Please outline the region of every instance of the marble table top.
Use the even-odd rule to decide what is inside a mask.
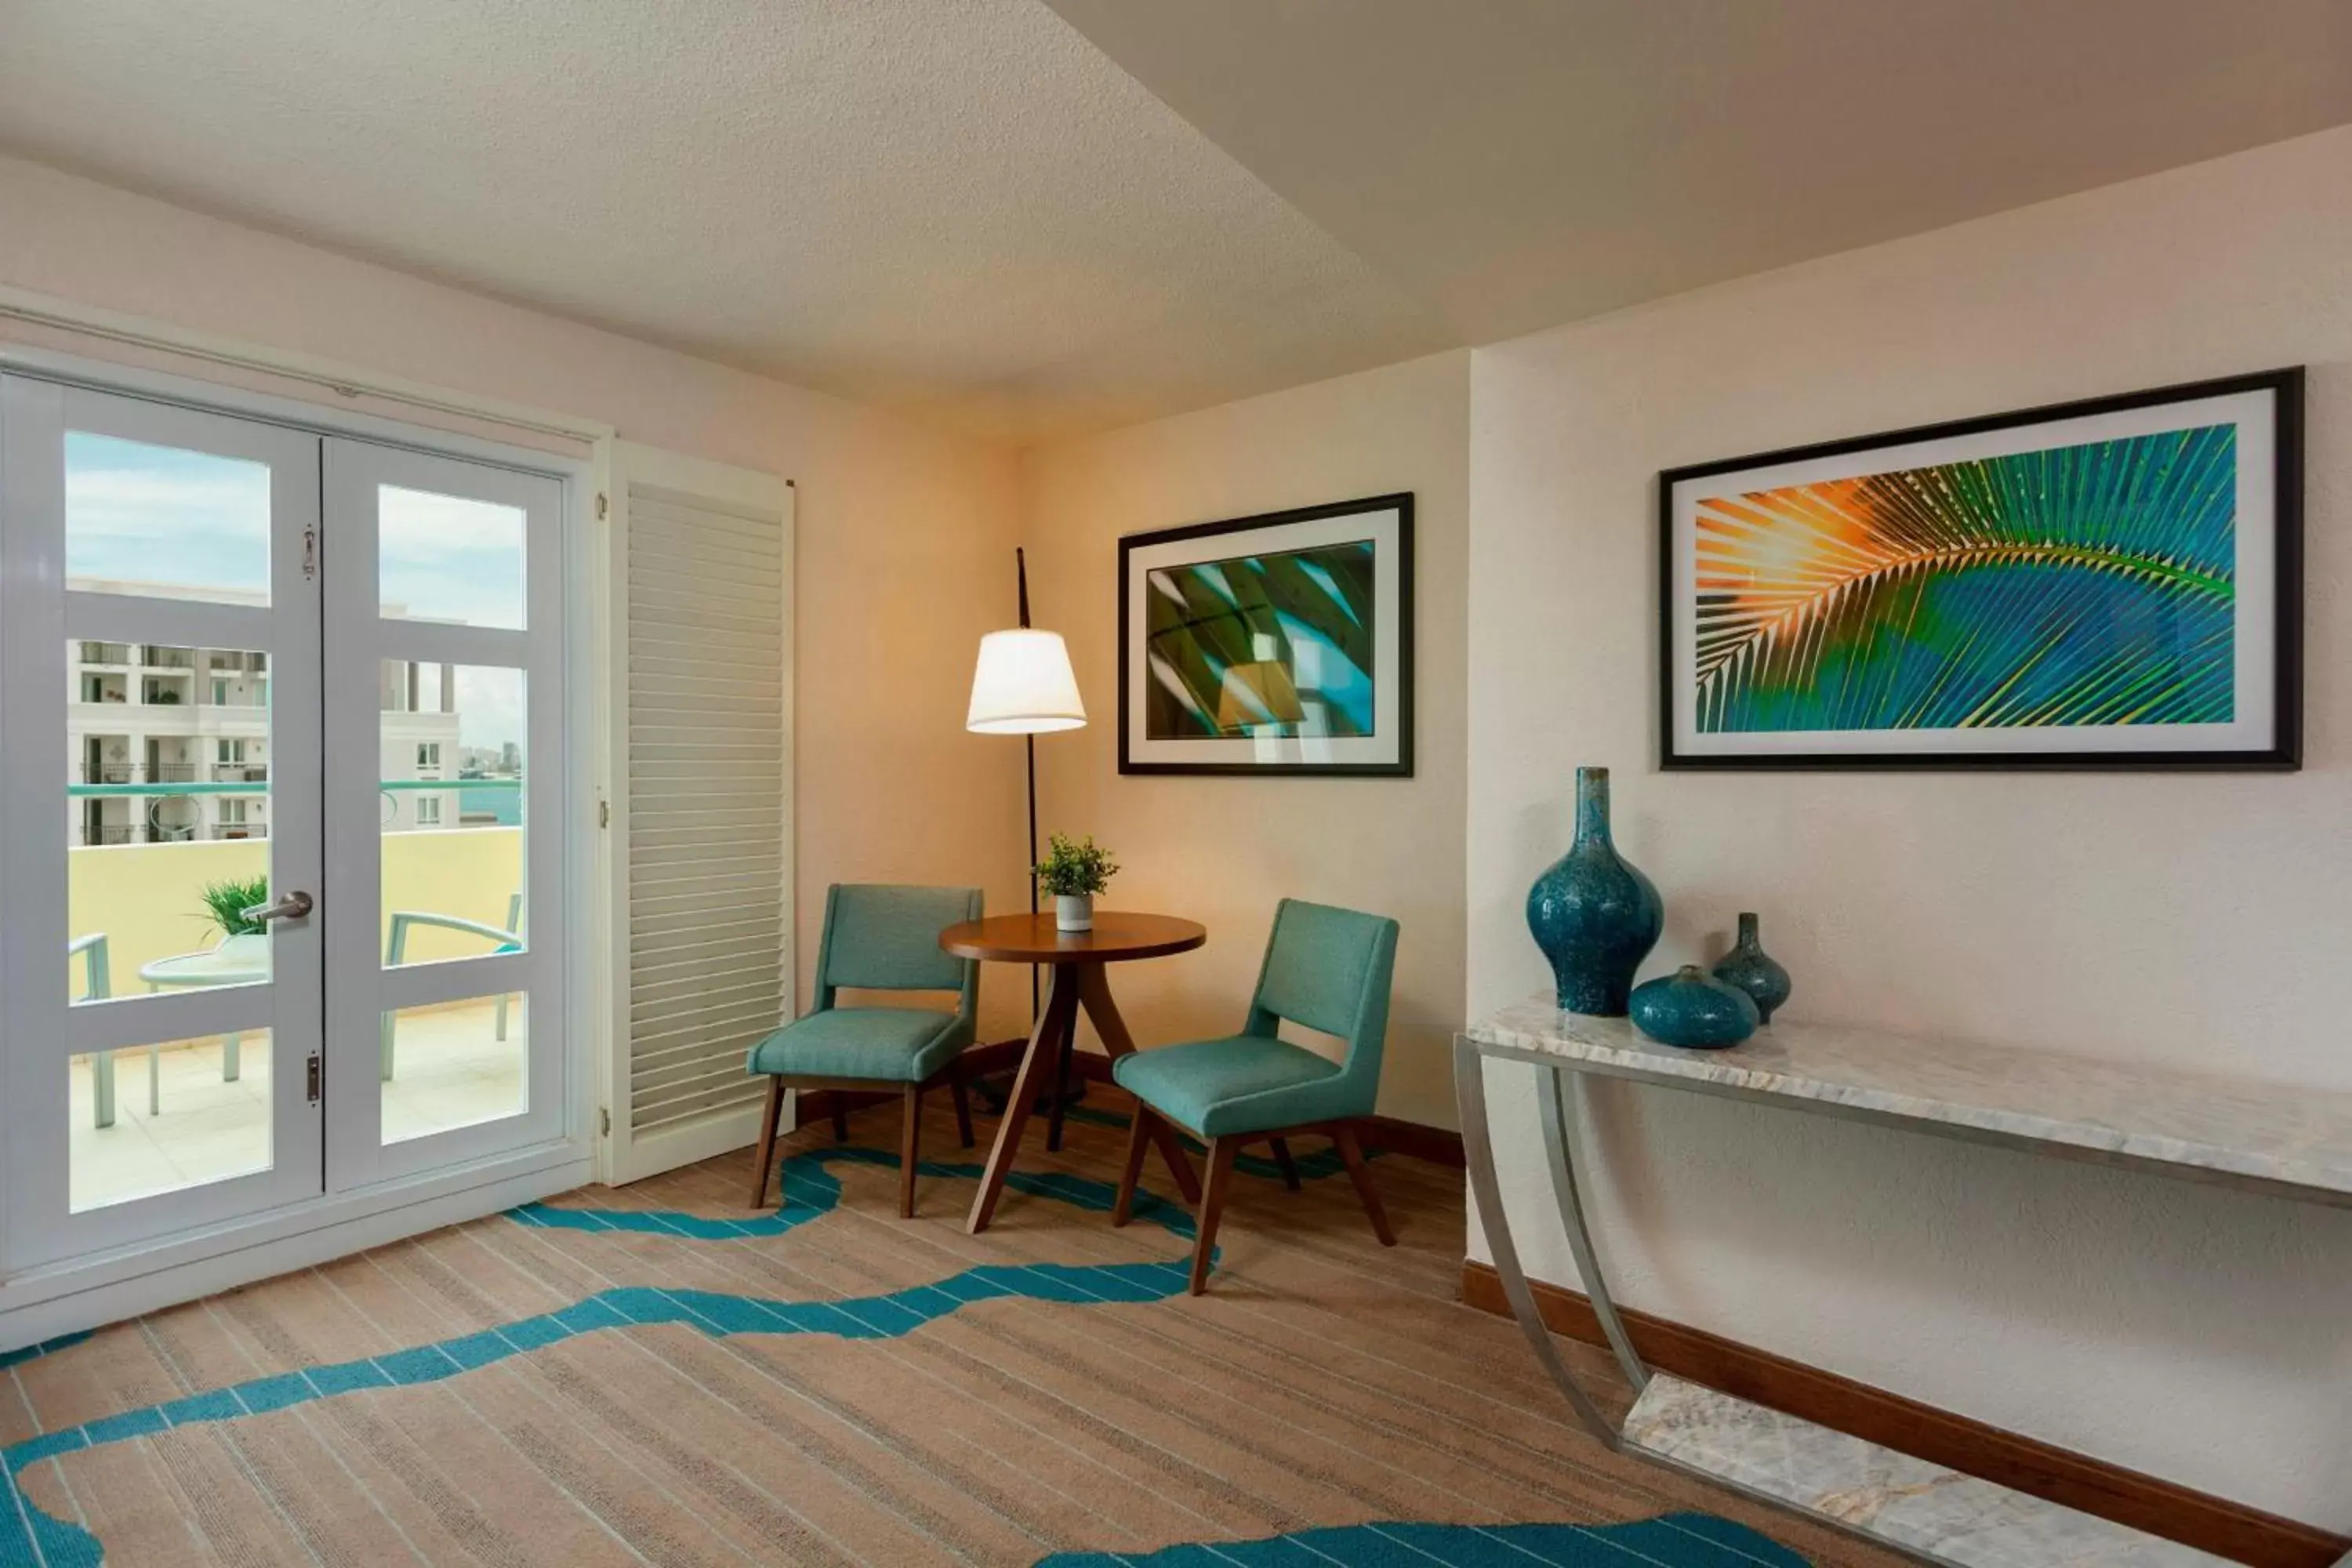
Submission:
[[[1958,1042],[1782,1019],[1727,1050],[1683,1049],[1650,1041],[1626,1020],[1563,1012],[1543,993],[1472,1026],[1466,1037],[1475,1043],[1597,1071],[1788,1101],[1792,1109],[1844,1110],[1940,1127],[2054,1146],[2052,1151],[2184,1169],[2179,1173],[2294,1188],[2319,1201],[2352,1205],[2352,1093],[2249,1082],[2221,1076],[2140,1067],[2044,1050]]]

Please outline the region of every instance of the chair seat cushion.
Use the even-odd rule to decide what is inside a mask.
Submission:
[[[944,1066],[968,1041],[969,1033],[955,1014],[929,1009],[839,1007],[818,1011],[771,1033],[749,1052],[748,1069],[756,1074],[872,1080],[897,1083],[922,1082]]]
[[[1238,1135],[1370,1114],[1370,1105],[1358,1106],[1337,1065],[1311,1051],[1276,1038],[1242,1036],[1143,1050],[1121,1057],[1113,1065],[1113,1080],[1170,1120],[1204,1137]]]

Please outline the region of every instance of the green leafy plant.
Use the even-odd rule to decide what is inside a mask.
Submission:
[[[1109,851],[1097,846],[1090,836],[1079,843],[1059,833],[1051,834],[1048,857],[1033,868],[1045,892],[1057,897],[1087,896],[1101,893],[1119,868]]]
[[[266,922],[246,920],[243,910],[269,902],[268,882],[266,875],[246,879],[231,879],[204,885],[198,895],[206,910],[205,921],[227,937],[262,933],[266,929]]]

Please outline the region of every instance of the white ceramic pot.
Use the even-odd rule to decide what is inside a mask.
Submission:
[[[1063,931],[1086,931],[1093,929],[1093,906],[1091,895],[1056,895],[1055,900],[1056,930]]]

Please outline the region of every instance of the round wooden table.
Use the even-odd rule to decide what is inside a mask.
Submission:
[[[1104,972],[1107,964],[1185,952],[1206,943],[1206,929],[1195,921],[1132,911],[1097,910],[1091,931],[1060,932],[1051,913],[1001,916],[950,926],[939,938],[942,950],[966,959],[1051,966],[1052,979],[1047,997],[1024,1053],[967,1226],[976,1235],[989,1225],[1034,1101],[1050,1075],[1056,1085],[1066,1080],[1077,1012],[1084,1008],[1112,1058],[1136,1049],[1112,998]],[[1164,1122],[1154,1120],[1153,1137],[1188,1204],[1197,1202],[1201,1192],[1185,1152]],[[1063,1106],[1057,1094],[1051,1115],[1051,1142],[1057,1146]]]

